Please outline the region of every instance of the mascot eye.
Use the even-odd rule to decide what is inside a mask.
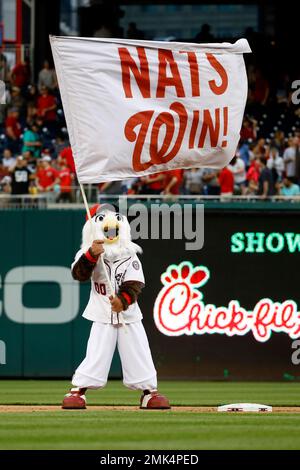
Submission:
[[[122,220],[122,216],[120,214],[116,214],[116,218],[119,222],[120,221]]]
[[[95,219],[97,221],[103,221],[105,216],[103,215],[97,215]]]

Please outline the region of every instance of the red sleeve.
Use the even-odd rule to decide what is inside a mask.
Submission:
[[[5,127],[9,127],[12,126],[13,119],[11,117],[7,117],[5,121]]]
[[[58,178],[59,177],[59,173],[58,170],[57,170],[54,168],[52,168],[52,173],[54,178]]]
[[[179,180],[177,181],[181,181],[183,177],[183,170],[181,169],[176,170],[174,172],[174,176]]]

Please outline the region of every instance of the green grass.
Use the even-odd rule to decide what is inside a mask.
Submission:
[[[235,415],[231,414],[178,412],[166,411],[91,411],[87,412],[83,411],[28,412],[18,413],[0,413],[0,449],[183,449],[300,449],[300,414],[286,414],[274,413],[266,415],[252,414]],[[160,388],[163,393],[167,394],[173,405],[214,405],[242,401],[259,402],[272,405],[300,406],[300,383],[239,383],[185,382],[162,382]],[[2,381],[0,383],[0,404],[59,404],[68,386],[66,381]],[[134,405],[138,403],[139,393],[126,390],[120,382],[110,382],[105,390],[89,392],[89,405],[113,404]]]
[[[189,405],[194,406],[215,405],[238,402],[256,402],[278,406],[300,406],[300,383],[248,382],[209,382],[165,381],[160,384],[160,391],[168,396],[173,405]],[[66,381],[44,381],[30,380],[26,381],[0,380],[0,404],[21,404],[41,405],[60,404],[63,396],[71,385]],[[104,389],[96,391],[89,391],[87,395],[89,405],[138,405],[140,393],[128,390],[118,381],[110,381]]]
[[[266,416],[254,415],[236,415],[196,414],[184,412],[177,413],[167,412],[148,412],[120,411],[90,412],[78,411],[65,413],[56,412],[28,413],[9,413],[5,416],[0,416],[0,449],[136,449],[270,449],[300,449],[300,443],[299,429],[300,423],[300,415],[287,415],[283,416],[275,415]]]

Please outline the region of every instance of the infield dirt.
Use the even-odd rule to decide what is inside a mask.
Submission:
[[[110,405],[105,406],[93,405],[88,407],[84,410],[77,410],[78,412],[101,411],[129,411],[152,412],[154,411],[159,412],[180,412],[203,413],[217,413],[217,407],[208,407],[200,406],[202,407],[188,406],[174,406],[169,410],[142,410],[137,406],[108,406]],[[61,406],[55,405],[0,405],[0,413],[10,412],[14,413],[19,412],[43,412],[60,411],[67,414],[70,410],[63,410]],[[273,407],[273,413],[300,413],[300,407]],[[262,412],[262,414],[266,414],[266,412]]]

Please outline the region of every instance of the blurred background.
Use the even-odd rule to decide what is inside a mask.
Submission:
[[[160,376],[169,378],[220,379],[225,380],[246,379],[299,380],[300,373],[291,360],[292,342],[286,334],[276,332],[267,343],[258,343],[250,333],[244,337],[228,337],[221,335],[166,337],[156,329],[153,319],[153,304],[161,288],[160,275],[172,264],[186,260],[207,266],[211,274],[210,282],[202,289],[207,302],[226,306],[231,299],[238,299],[245,308],[252,309],[261,298],[268,297],[281,302],[287,299],[298,301],[300,182],[300,107],[295,95],[300,77],[298,18],[294,2],[248,1],[164,1],[160,2],[64,0],[0,0],[0,80],[6,84],[2,90],[0,110],[0,288],[0,376],[5,377],[65,377],[70,375],[84,354],[89,324],[80,317],[89,296],[89,286],[76,284],[70,279],[69,266],[80,243],[81,230],[85,217],[49,44],[49,34],[193,42],[200,43],[230,41],[246,36],[254,53],[245,55],[249,85],[248,99],[238,149],[230,165],[220,172],[208,168],[160,173],[147,177],[87,186],[89,202],[112,200],[119,194],[128,195],[131,204],[138,201],[148,205],[153,197],[156,201],[201,202],[205,203],[205,245],[200,251],[186,253],[183,241],[148,240],[141,243],[144,249],[143,262],[148,286],[141,298],[146,327]],[[295,237],[295,248],[270,244],[258,252],[245,249],[236,254],[231,248],[232,237],[238,233],[263,233],[265,238],[273,234],[284,237],[286,231]],[[121,377],[119,358],[115,356],[111,377]]]
[[[283,198],[296,199],[299,195],[300,165],[296,162],[299,153],[300,109],[296,99],[297,87],[295,83],[300,75],[299,64],[295,51],[297,41],[297,15],[293,14],[293,2],[234,1],[202,2],[165,1],[159,2],[59,0],[0,0],[0,79],[6,84],[0,114],[0,204],[6,204],[9,195],[16,203],[35,204],[80,202],[75,169],[49,45],[49,34],[197,42],[232,41],[246,36],[254,53],[246,55],[249,86],[249,96],[238,150],[231,164],[222,172],[204,169],[163,173],[146,178],[129,180],[122,183],[110,182],[89,188],[89,197],[94,199],[103,194],[149,194],[200,195],[207,199],[233,195],[233,200],[243,198],[274,200]],[[24,168],[24,182],[16,183],[13,168]],[[24,194],[36,195],[34,199],[23,198]],[[262,189],[265,181],[268,190]]]

